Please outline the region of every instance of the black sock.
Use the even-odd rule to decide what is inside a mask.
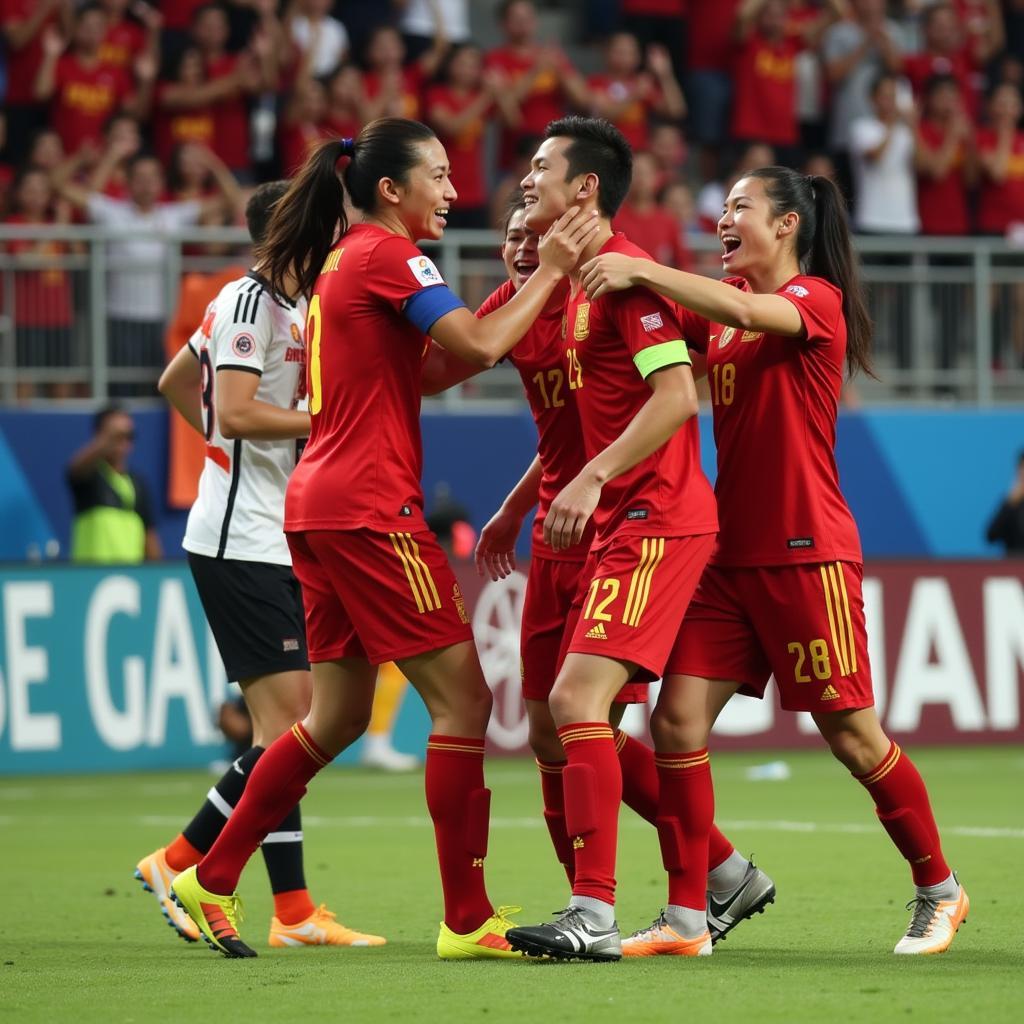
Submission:
[[[241,797],[253,767],[264,752],[264,747],[254,746],[234,761],[228,770],[210,791],[201,808],[183,832],[184,838],[203,854],[207,853],[224,827],[228,817]]]
[[[261,848],[271,885],[273,894],[306,889],[303,860],[303,838],[300,805],[297,804],[274,831],[264,839]]]

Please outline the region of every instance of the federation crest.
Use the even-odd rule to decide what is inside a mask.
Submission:
[[[736,328],[730,326],[724,328],[720,336],[718,346],[720,350],[724,348],[734,339],[736,332]]]
[[[589,336],[589,329],[590,303],[586,302],[579,305],[576,311],[574,327],[574,339],[577,341],[583,341]]]

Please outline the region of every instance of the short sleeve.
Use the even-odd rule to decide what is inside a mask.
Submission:
[[[797,309],[803,322],[807,336],[806,341],[810,344],[831,342],[834,338],[838,321],[842,314],[842,299],[839,291],[821,279],[803,277],[787,285],[776,293],[791,302]]]
[[[369,292],[409,319],[417,328],[426,333],[436,321],[449,312],[464,305],[448,288],[434,263],[411,242],[398,236],[392,236],[376,246],[367,265],[366,285]]]
[[[197,224],[202,213],[202,204],[197,201],[173,202],[164,207],[164,213],[175,227],[192,226]]]
[[[506,281],[486,298],[476,312],[477,318],[482,318],[494,312],[504,306],[510,300],[514,293],[514,287],[510,281]]]
[[[212,345],[215,355],[215,369],[233,369],[262,374],[268,349],[273,337],[273,325],[268,301],[263,301],[263,289],[257,286],[248,292],[244,286],[234,295],[234,302],[229,296],[226,304],[220,304],[211,328]]]
[[[203,341],[203,336],[201,328],[197,328],[186,342],[186,346],[195,357],[199,359]]]
[[[682,364],[689,365],[691,361],[674,304],[646,288],[634,288],[609,296],[608,313],[625,345],[639,373],[646,379],[651,373],[668,366]]]
[[[91,192],[87,198],[86,211],[89,217],[93,222],[106,225],[122,223],[127,205],[124,201],[113,199],[98,192]]]
[[[702,354],[707,354],[709,335],[709,320],[684,307],[677,307],[683,339],[689,349]]]

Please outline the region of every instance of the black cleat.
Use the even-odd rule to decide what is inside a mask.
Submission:
[[[723,899],[710,891],[707,892],[707,921],[713,944],[722,939],[743,920],[764,912],[765,908],[775,900],[776,888],[773,880],[749,861],[744,879],[734,891]]]
[[[517,927],[507,931],[505,937],[513,949],[532,957],[549,957],[562,960],[580,960],[598,962],[615,962],[622,958],[621,938],[617,924],[609,929],[598,928],[590,922],[580,907],[570,907],[557,913],[556,919],[549,923],[527,927]]]

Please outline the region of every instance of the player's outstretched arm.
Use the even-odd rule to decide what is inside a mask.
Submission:
[[[545,541],[556,551],[570,548],[580,542],[586,525],[598,505],[604,484],[626,472],[663,446],[683,424],[698,412],[698,397],[689,365],[675,364],[655,371],[646,378],[653,394],[618,438],[589,462],[575,479],[569,483],[553,501],[544,522]]]
[[[599,229],[599,220],[596,211],[586,215],[577,207],[572,207],[548,229],[539,244],[540,265],[523,287],[505,305],[479,319],[466,308],[455,309],[438,319],[428,332],[440,345],[463,361],[485,368],[492,367],[517,344],[542,311],[555,286],[576,267],[580,255]]]
[[[432,340],[421,370],[421,389],[423,395],[437,395],[457,385],[482,372],[486,367],[466,362]]]
[[[650,260],[609,253],[588,261],[581,269],[582,284],[592,301],[604,294],[639,286],[645,287],[717,323],[748,330],[801,338],[806,335],[803,319],[793,303],[777,294],[755,294],[743,291],[728,284],[698,275],[663,266]]]
[[[307,437],[310,432],[310,418],[307,412],[283,408],[257,399],[255,395],[260,381],[259,375],[247,371],[222,368],[217,370],[215,393],[216,417],[221,434],[227,439],[264,440],[283,440]]]
[[[201,366],[195,352],[186,344],[179,351],[164,370],[158,382],[158,391],[198,433],[205,434],[202,413],[201,380]]]
[[[523,476],[506,498],[499,509],[482,530],[475,552],[476,567],[480,576],[488,576],[494,581],[505,578],[515,570],[515,545],[527,514],[538,503],[542,471],[540,459],[537,455]]]

